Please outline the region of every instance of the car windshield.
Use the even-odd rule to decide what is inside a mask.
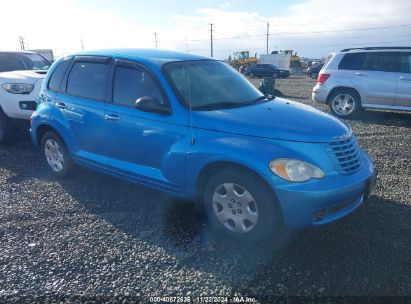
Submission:
[[[261,101],[265,99],[264,95],[254,87],[251,83],[235,70],[227,64],[223,62],[211,60],[203,60],[201,61],[191,61],[168,63],[164,68],[164,72],[174,88],[178,97],[185,106],[189,108],[191,103],[192,110],[201,110],[242,106],[252,104]]]
[[[0,53],[0,72],[4,72],[22,70],[48,70],[51,64],[46,59],[41,56],[37,54],[25,53]]]
[[[277,65],[271,64],[271,67],[275,69],[279,68],[276,66]]]

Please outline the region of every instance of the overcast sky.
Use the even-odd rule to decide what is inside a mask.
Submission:
[[[222,1],[208,0],[199,1],[123,0],[1,0],[0,21],[0,50],[20,49],[18,36],[24,36],[30,48],[52,48],[57,55],[81,50],[81,39],[83,39],[85,49],[114,48],[125,47],[154,48],[154,32],[157,32],[158,48],[169,49],[206,55],[210,55],[210,23],[214,23],[214,57],[222,59],[237,50],[246,49],[259,54],[266,52],[266,26],[270,22],[269,50],[292,49],[300,55],[313,58],[319,58],[342,48],[360,46],[394,45],[411,46],[411,0],[346,0],[342,1],[322,0],[263,0],[259,1],[243,0]]]

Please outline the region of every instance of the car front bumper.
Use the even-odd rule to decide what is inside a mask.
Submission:
[[[304,183],[285,183],[279,186],[272,186],[281,207],[285,226],[289,228],[300,228],[310,226],[316,226],[326,224],[345,217],[359,207],[368,196],[375,186],[377,174],[370,158],[366,153],[363,153],[362,168],[358,171],[351,174],[343,175],[336,173],[331,174],[320,180],[314,180]]]
[[[10,118],[14,119],[18,119],[29,120],[32,114],[36,108],[37,103],[36,102],[39,92],[41,86],[41,82],[37,81],[34,88],[32,92],[28,94],[13,94],[6,91],[0,88],[0,104],[5,114]]]

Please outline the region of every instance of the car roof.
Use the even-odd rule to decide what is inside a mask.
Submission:
[[[23,50],[19,51],[0,51],[0,54],[35,54],[37,53],[30,51]]]
[[[105,49],[101,50],[88,51],[79,53],[71,54],[64,57],[77,56],[101,56],[120,57],[132,59],[143,59],[144,61],[148,61],[161,66],[162,65],[169,62],[183,61],[202,60],[212,60],[212,58],[207,57],[198,55],[166,50],[150,49]]]
[[[394,52],[411,51],[411,47],[397,47],[389,46],[387,47],[368,47],[350,48],[344,49],[340,51],[340,53],[357,52],[387,52],[385,51]]]

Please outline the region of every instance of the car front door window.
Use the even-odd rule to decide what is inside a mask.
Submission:
[[[116,104],[128,107],[134,107],[137,99],[147,96],[153,97],[162,104],[164,104],[164,98],[157,84],[149,72],[140,67],[132,68],[117,66],[115,71],[113,93],[113,103]]]

